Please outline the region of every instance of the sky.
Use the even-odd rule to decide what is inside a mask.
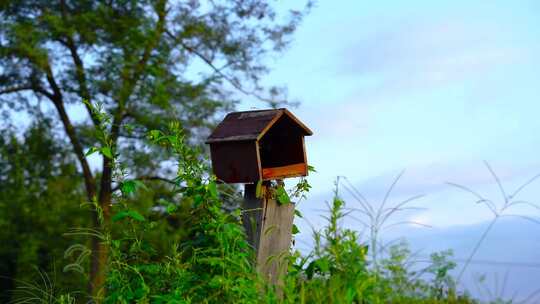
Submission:
[[[537,134],[540,129],[540,84],[540,1],[420,1],[416,0],[396,1],[319,0],[293,36],[290,49],[267,60],[272,71],[263,81],[268,85],[286,85],[290,100],[302,102],[300,106],[291,110],[314,131],[314,135],[306,139],[308,162],[318,171],[309,175],[309,182],[313,187],[308,200],[297,207],[308,212],[325,208],[324,201],[330,200],[336,177],[344,176],[373,202],[380,201],[393,180],[401,171],[406,170],[390,198],[396,202],[423,193],[425,198],[414,202],[427,210],[405,215],[405,219],[437,227],[477,224],[490,219],[492,215],[484,205],[474,204],[474,197],[445,183],[452,182],[465,185],[491,198],[500,200],[500,193],[483,161],[489,162],[509,192],[540,172],[540,138]],[[540,181],[521,192],[520,199],[540,202]],[[239,111],[266,107],[249,96],[243,96]],[[279,11],[283,11],[293,6],[301,7],[302,1],[277,1]],[[70,109],[76,120],[88,119],[80,107]],[[531,214],[531,208],[514,208],[517,214]],[[19,123],[28,120],[22,114]]]
[[[291,110],[314,131],[314,135],[306,139],[308,162],[318,170],[307,178],[313,188],[307,200],[297,205],[311,224],[300,221],[301,231],[298,247],[310,247],[309,226],[319,227],[325,221],[319,215],[331,198],[336,176],[343,176],[374,205],[380,203],[392,181],[401,171],[406,170],[391,194],[388,204],[392,205],[418,194],[426,195],[412,204],[425,209],[397,215],[394,221],[413,221],[430,226],[432,247],[456,247],[457,255],[466,256],[470,251],[493,214],[471,194],[451,186],[447,182],[465,185],[500,205],[504,202],[499,188],[484,161],[489,164],[500,180],[507,195],[540,172],[540,118],[540,1],[338,1],[320,0],[296,32],[292,45],[285,54],[271,58],[269,65],[273,70],[266,79],[267,84],[287,85],[290,99],[301,101],[301,106]],[[526,244],[540,244],[540,229],[533,234],[523,217],[510,221],[515,232],[523,231],[525,241],[516,244],[508,251],[509,234],[497,234],[493,236],[498,241],[480,251],[482,257],[517,262],[539,261],[539,251]],[[516,199],[540,203],[540,179],[520,192]],[[540,217],[540,210],[522,205],[507,209],[504,213]],[[405,225],[396,228],[391,235],[408,235],[415,239],[414,230],[421,234],[422,228]],[[341,187],[341,194],[350,207],[358,207],[358,203]],[[362,231],[362,225],[349,220],[344,225]],[[252,109],[252,100],[239,106],[241,110]],[[540,269],[528,270],[540,280]],[[529,283],[528,292],[532,292],[534,285]],[[511,258],[502,251],[515,253]],[[459,234],[451,233],[456,230],[468,232]],[[458,244],[459,239],[469,245]]]
[[[395,192],[397,197],[413,194],[426,194],[436,210],[422,215],[424,223],[442,225],[473,224],[490,218],[489,210],[462,214],[460,207],[471,203],[468,196],[444,183],[454,182],[497,196],[499,191],[483,161],[488,162],[510,190],[540,172],[539,138],[540,87],[538,81],[540,63],[540,1],[339,1],[328,1],[319,1],[300,27],[289,50],[269,61],[273,72],[265,79],[268,84],[287,85],[290,99],[302,102],[293,112],[314,131],[314,135],[307,139],[308,161],[319,171],[308,178],[313,187],[311,198],[329,194],[336,176],[345,176],[364,192],[382,195],[395,176],[402,170],[406,170]],[[521,193],[528,199],[537,198],[533,185]],[[252,109],[252,101],[243,104],[240,109]]]

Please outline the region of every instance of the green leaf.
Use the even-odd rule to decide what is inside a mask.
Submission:
[[[123,219],[127,217],[127,218],[131,218],[138,221],[143,222],[147,220],[141,214],[134,210],[126,210],[128,211],[123,211],[119,212],[113,216],[112,220],[115,222]]]
[[[131,124],[126,124],[125,123],[124,128],[129,135],[131,135],[133,133],[135,126]]]
[[[317,172],[313,166],[309,165],[306,167],[308,168],[308,172]]]
[[[204,202],[204,198],[201,195],[197,194],[193,197],[194,204],[195,206],[199,206],[200,204]]]
[[[256,198],[260,198],[262,195],[262,180],[260,180],[257,182],[256,189]]]
[[[292,228],[292,232],[293,236],[294,234],[298,234],[300,231],[298,228],[295,224],[293,224]]]
[[[290,198],[283,186],[278,186],[276,190],[276,197],[279,203],[282,204],[286,204],[290,203]]]
[[[166,210],[168,214],[172,214],[177,210],[177,206],[175,204],[169,203],[166,208],[167,208]]]
[[[85,156],[88,156],[95,153],[95,152],[99,151],[99,149],[95,147],[91,147],[85,154]]]
[[[112,217],[112,221],[115,222],[121,220],[126,217],[128,216],[128,211],[122,211],[120,212],[119,212]]]
[[[134,218],[132,219],[142,222],[147,220],[141,214],[136,211],[132,210],[131,210],[127,212],[129,213],[129,217]]]
[[[141,181],[139,180],[127,180],[121,183],[121,190],[123,195],[127,195],[132,193],[136,190],[140,188],[147,190],[148,190],[147,186]]]
[[[106,157],[110,159],[113,159],[113,155],[111,150],[110,147],[105,146],[100,149],[101,153]]]
[[[161,133],[159,130],[151,130],[149,133],[150,139],[155,140],[159,138]]]
[[[145,190],[149,190],[145,183],[139,180],[133,180],[134,183],[136,188],[137,189],[141,188]]]
[[[303,218],[303,216],[301,212],[299,210],[295,209],[294,212],[295,215],[300,218]]]
[[[127,180],[122,183],[121,188],[122,193],[125,195],[132,193],[135,191],[137,185],[135,181],[133,180]]]
[[[217,199],[218,197],[218,193],[216,183],[214,181],[210,181],[207,186],[207,188],[212,198]]]

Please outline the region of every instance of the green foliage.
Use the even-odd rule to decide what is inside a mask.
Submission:
[[[276,200],[280,204],[288,204],[292,202],[291,199],[292,197],[298,200],[294,203],[298,203],[301,199],[305,199],[305,195],[311,187],[305,178],[301,177],[299,181],[294,188],[289,191],[286,190],[283,181],[280,180],[276,181],[265,181],[259,180],[256,185],[256,189],[255,194],[257,198],[268,197]]]
[[[147,140],[166,149],[176,157],[178,167],[172,190],[162,192],[136,179],[124,178],[124,168],[112,154],[118,180],[117,195],[112,206],[113,220],[105,232],[85,228],[69,229],[83,224],[62,217],[77,212],[84,212],[82,208],[65,203],[62,210],[56,210],[47,205],[47,198],[61,197],[58,192],[73,191],[73,199],[81,200],[80,186],[68,177],[74,165],[66,159],[65,167],[52,165],[49,157],[55,153],[30,153],[24,149],[37,148],[62,149],[62,145],[48,135],[46,127],[33,127],[24,138],[23,145],[14,135],[3,138],[1,160],[6,164],[19,164],[3,168],[7,177],[0,181],[10,187],[2,188],[0,206],[7,215],[1,218],[3,227],[13,226],[20,230],[1,229],[0,236],[4,242],[14,237],[22,241],[20,247],[2,248],[0,254],[8,259],[14,259],[21,270],[27,265],[41,265],[42,270],[26,269],[24,273],[15,272],[12,299],[17,303],[33,298],[40,303],[69,303],[86,302],[87,296],[79,291],[86,276],[90,251],[82,236],[94,235],[107,245],[110,252],[104,296],[101,301],[107,303],[374,303],[477,303],[466,295],[457,293],[456,283],[449,273],[456,265],[451,260],[451,251],[434,253],[428,266],[422,269],[411,263],[411,254],[405,243],[395,245],[379,255],[376,265],[370,257],[368,243],[355,231],[341,227],[341,220],[350,213],[336,187],[335,196],[329,207],[326,226],[314,234],[315,247],[305,256],[296,251],[291,253],[287,272],[278,293],[257,274],[253,265],[253,252],[246,242],[238,211],[226,212],[221,199],[222,193],[213,177],[208,175],[207,162],[201,158],[201,152],[187,143],[187,138],[178,124],[171,124],[170,132],[150,131]],[[59,216],[57,223],[48,217],[42,217],[47,235],[36,235],[37,231],[30,229],[25,239],[21,219],[53,212]],[[311,188],[304,179],[287,197],[301,197]],[[52,262],[35,255],[36,248],[53,256],[58,262]],[[26,189],[32,189],[38,197],[40,204],[32,205]],[[8,209],[7,201],[16,196],[21,209]],[[22,157],[26,153],[48,157],[27,160]],[[62,270],[61,274],[45,266],[51,264]],[[54,235],[69,237],[55,240]],[[298,227],[293,226],[293,233],[298,233]],[[43,189],[42,178],[48,181]],[[22,176],[35,176],[27,180]],[[40,221],[32,217],[33,224]],[[13,264],[0,264],[7,268]],[[59,248],[67,248],[63,254]]]
[[[252,96],[274,107],[287,102],[282,89],[262,86],[261,77],[267,72],[265,55],[283,51],[310,4],[306,4],[305,9],[284,11],[281,6],[263,1],[171,1],[164,0],[118,1],[94,1],[23,0],[0,2],[0,110],[4,117],[27,115],[34,118],[51,118],[51,128],[61,134],[70,144],[70,149],[55,153],[55,157],[73,157],[78,163],[71,177],[81,183],[94,211],[85,213],[90,219],[84,228],[92,227],[93,231],[83,235],[93,238],[89,282],[92,295],[102,286],[107,251],[96,248],[102,245],[96,235],[108,237],[106,231],[111,220],[110,208],[119,182],[124,193],[135,193],[134,184],[124,180],[159,176],[161,182],[171,176],[163,164],[173,156],[164,149],[146,142],[145,135],[149,130],[165,130],[169,122],[181,120],[193,143],[199,143],[215,120],[218,114],[233,108],[240,94]],[[154,185],[150,191],[144,190],[130,198],[138,202],[136,209],[155,207],[160,198],[173,196],[167,187]],[[97,152],[104,158],[99,169],[86,157]],[[119,170],[119,179],[110,173],[119,169],[111,165],[119,159],[126,170]],[[180,229],[179,220],[187,214],[167,217]],[[68,196],[58,192],[59,200],[68,201]],[[163,232],[154,235],[164,242]],[[177,214],[188,208],[177,208]],[[170,229],[160,223],[162,230]],[[137,218],[132,211],[129,218]]]
[[[257,303],[261,295],[255,286],[262,283],[251,265],[252,253],[246,241],[241,227],[237,221],[239,214],[229,214],[223,211],[219,198],[215,180],[206,176],[207,168],[199,158],[200,153],[187,145],[178,125],[171,125],[172,134],[153,131],[149,133],[149,138],[153,143],[169,149],[178,157],[178,171],[175,180],[175,190],[181,199],[181,204],[188,206],[190,215],[186,225],[187,232],[178,245],[174,245],[165,252],[157,250],[151,236],[158,224],[154,221],[142,221],[143,217],[133,211],[127,202],[120,200],[114,218],[119,221],[127,221],[129,228],[122,230],[121,237],[112,239],[110,246],[112,252],[106,287],[108,291],[105,303],[130,303],[136,301],[159,303],[213,303],[217,302],[232,303]],[[175,214],[174,203],[168,202],[167,212]]]
[[[115,214],[112,219],[114,221],[113,222],[121,220],[125,218],[130,218],[137,221],[144,222],[145,220],[144,216],[141,215],[141,214],[134,210],[125,210],[127,211],[122,211]]]
[[[291,253],[288,274],[284,277],[280,301],[272,287],[267,286],[255,272],[251,262],[253,257],[238,219],[238,211],[231,214],[223,211],[214,179],[206,175],[207,169],[198,152],[185,143],[185,136],[178,125],[171,125],[172,134],[153,130],[148,136],[155,144],[168,148],[177,156],[178,170],[175,180],[175,191],[180,194],[181,203],[188,206],[190,217],[186,219],[187,234],[165,252],[156,248],[150,236],[158,221],[143,221],[131,215],[132,210],[129,204],[121,200],[117,206],[115,218],[129,226],[122,230],[121,237],[113,238],[110,244],[112,255],[107,283],[108,294],[105,303],[149,302],[156,303],[273,303],[277,302],[292,303],[476,303],[466,296],[457,294],[454,281],[448,273],[456,265],[449,261],[450,252],[432,254],[432,263],[425,269],[411,270],[409,265],[410,253],[405,244],[393,245],[375,268],[368,256],[368,246],[364,244],[356,231],[340,228],[340,222],[347,214],[345,204],[336,190],[334,199],[330,207],[327,226],[320,231],[314,231],[315,246],[310,254],[303,256],[298,252]],[[176,204],[168,201],[166,212],[174,214]],[[309,190],[304,181],[299,186]]]
[[[276,189],[276,193],[275,194],[276,198],[280,205],[281,204],[287,204],[291,202],[290,198],[288,194],[283,185],[278,185]]]
[[[78,274],[62,273],[65,264],[64,251],[75,241],[85,241],[80,238],[67,238],[62,235],[72,227],[83,227],[88,225],[86,211],[79,207],[84,197],[74,158],[66,156],[66,143],[51,134],[49,121],[36,121],[21,137],[7,130],[0,137],[0,302],[4,303],[10,300],[16,300],[24,296],[20,291],[25,286],[27,288],[40,286],[49,281],[55,281],[54,295],[61,290],[80,290],[86,280]],[[75,257],[68,256],[68,261]]]

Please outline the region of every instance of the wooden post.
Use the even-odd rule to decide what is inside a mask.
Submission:
[[[294,203],[280,205],[276,200],[269,197],[269,183],[264,182],[261,188],[261,198],[256,197],[256,184],[246,184],[245,188],[242,219],[249,244],[254,248],[256,255],[256,268],[272,285],[276,286],[279,294],[282,285],[281,278],[286,274],[287,268],[287,258],[289,253],[292,236],[292,229],[294,217]]]

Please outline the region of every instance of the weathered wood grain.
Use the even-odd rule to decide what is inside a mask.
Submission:
[[[260,237],[260,233],[263,221],[264,200],[256,197],[256,184],[246,184],[244,194],[244,200],[242,204],[242,222],[245,230],[248,243],[252,246],[256,253],[258,252]]]
[[[280,205],[275,199],[270,198],[265,194],[269,193],[268,184],[266,183],[261,186],[262,198],[256,198],[256,184],[245,184],[245,189],[242,218],[248,241],[251,246],[255,249],[256,257],[255,263],[258,271],[272,284],[277,287],[278,293],[281,289],[282,284],[281,279],[286,274],[287,266],[287,259],[289,255],[292,237],[292,228],[294,217],[294,203]]]
[[[287,260],[290,250],[292,235],[292,228],[294,216],[294,203],[280,205],[275,199],[267,199],[264,210],[263,221],[261,229],[261,238],[259,242],[259,249],[257,253],[257,270],[264,275],[271,283],[279,288],[282,284],[281,280],[286,273],[287,267]]]

